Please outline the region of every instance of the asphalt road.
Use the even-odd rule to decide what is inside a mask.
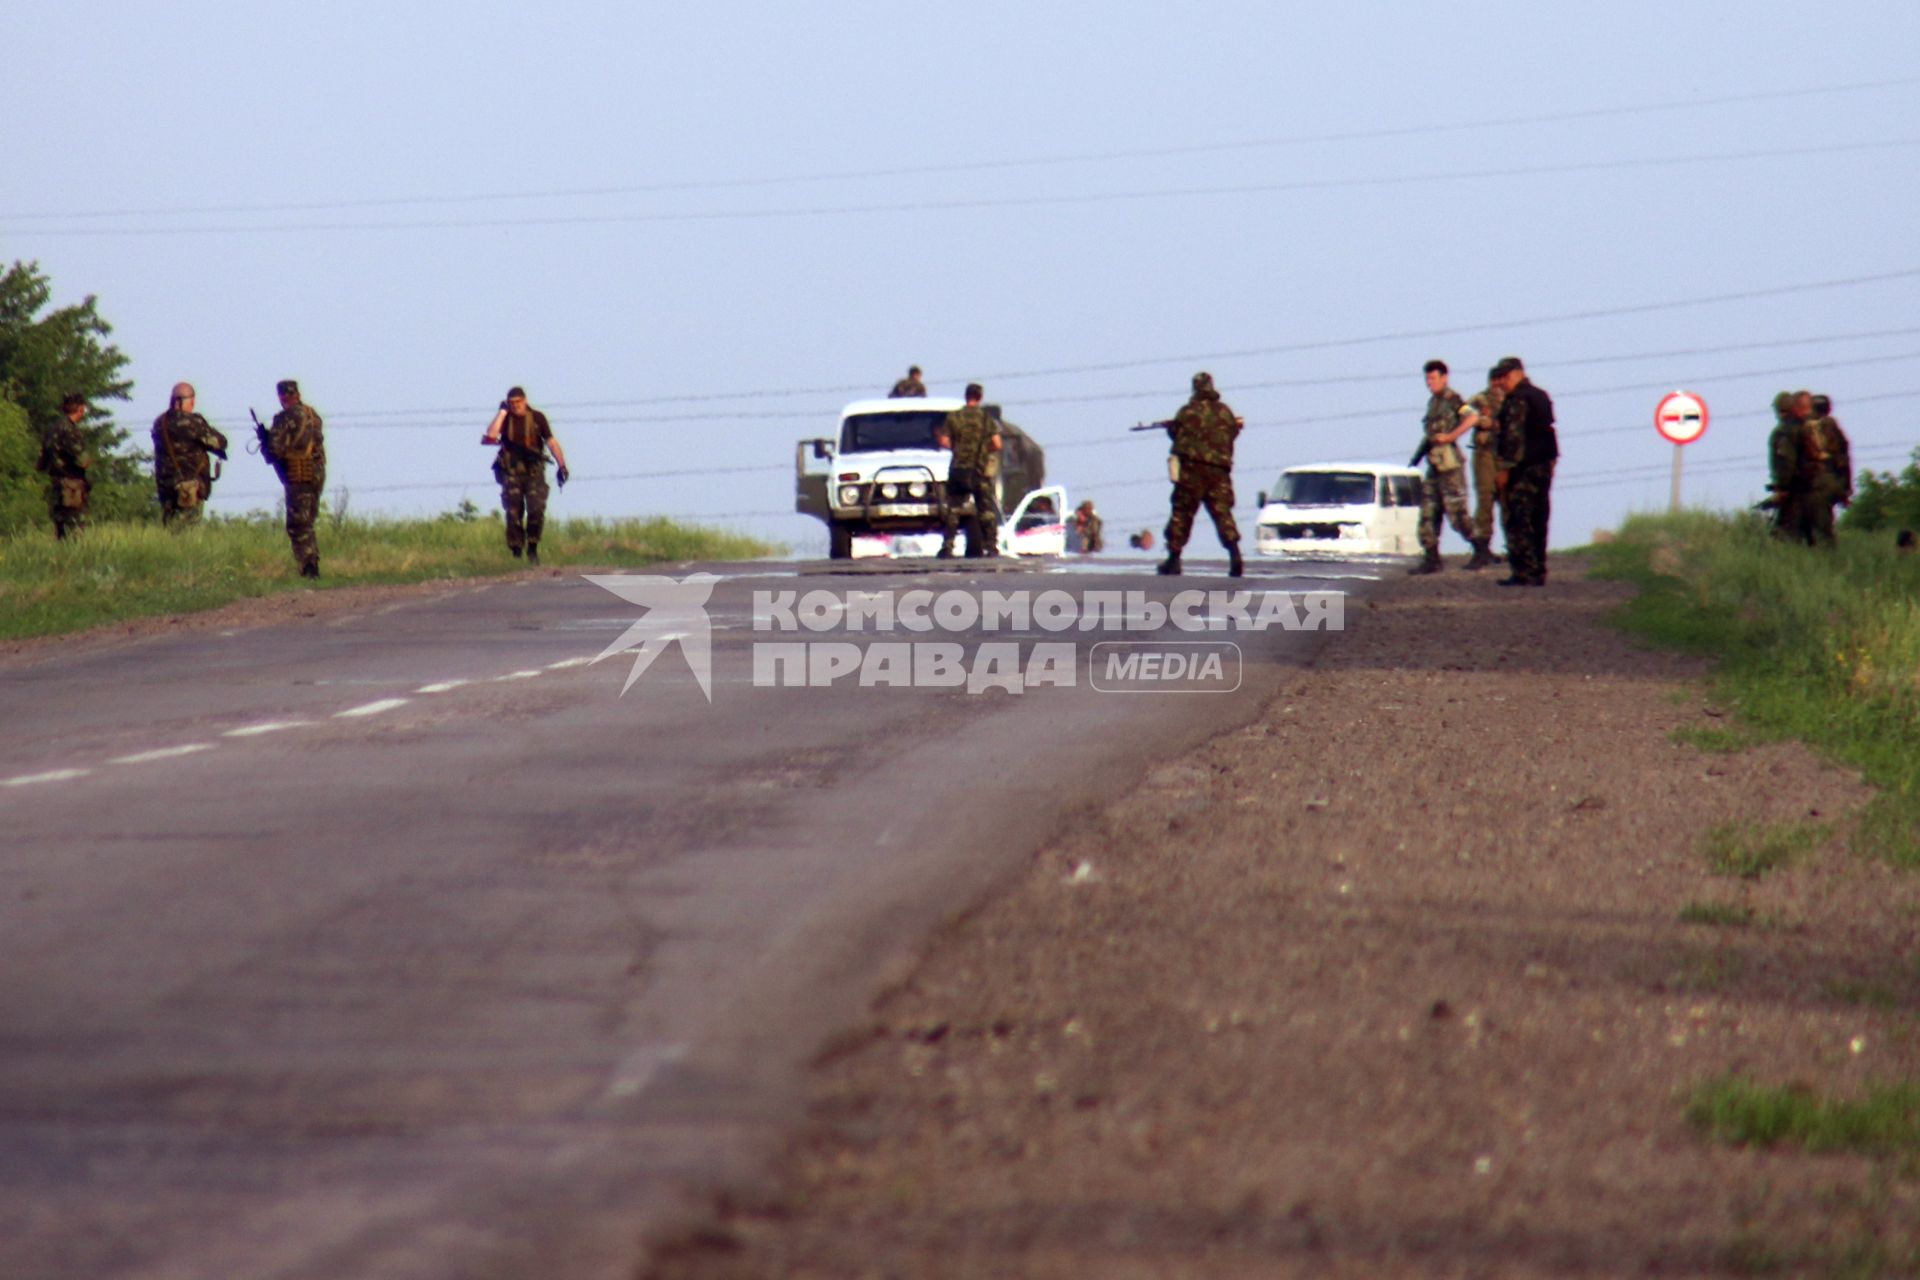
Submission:
[[[755,632],[751,592],[898,588],[1170,592],[1230,585],[1222,578],[1156,579],[1139,563],[995,573],[826,575],[826,565],[714,566],[712,702],[676,646],[622,695],[630,658],[587,664],[643,612],[576,575],[535,576],[434,592],[347,616],[54,651],[0,668],[0,1274],[6,1277],[279,1278],[628,1277],[642,1232],[683,1208],[691,1191],[755,1168],[790,1118],[803,1065],[833,1031],[849,1026],[930,929],[1024,863],[1073,813],[1137,779],[1146,762],[1245,720],[1326,634],[1238,631],[1245,677],[1232,694],[1106,693],[1076,685],[971,694],[960,688],[756,687],[751,652],[756,642],[860,638]],[[1363,592],[1377,570],[1259,564],[1243,590]],[[884,640],[1005,641],[974,630],[964,635],[891,635]],[[1090,644],[1111,635],[1027,635]]]

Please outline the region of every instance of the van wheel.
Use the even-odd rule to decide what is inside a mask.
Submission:
[[[849,526],[836,523],[830,526],[830,538],[829,555],[830,559],[839,560],[850,559],[852,555],[853,532]]]

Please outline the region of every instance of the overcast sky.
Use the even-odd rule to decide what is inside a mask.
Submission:
[[[37,259],[63,302],[97,294],[137,385],[119,418],[141,438],[176,378],[198,384],[202,410],[231,435],[292,375],[327,419],[331,478],[358,511],[430,512],[497,499],[477,437],[510,382],[548,411],[576,472],[556,513],[703,515],[822,554],[822,526],[791,514],[793,441],[831,432],[839,405],[922,364],[936,393],[975,379],[1048,449],[1050,477],[1101,506],[1115,532],[1165,523],[1164,441],[1124,429],[1171,413],[1202,366],[1248,421],[1237,468],[1243,511],[1285,464],[1351,458],[1404,461],[1418,439],[1422,361],[1440,356],[1471,391],[1496,357],[1516,352],[1558,404],[1564,452],[1555,494],[1555,540],[1566,545],[1666,500],[1671,452],[1650,425],[1661,392],[1682,385],[1705,396],[1714,421],[1687,455],[1689,500],[1724,507],[1759,496],[1771,394],[1803,386],[1831,393],[1860,465],[1898,467],[1914,444],[1920,389],[1920,254],[1910,230],[1920,197],[1920,5],[1872,3],[1347,4],[880,5],[155,2],[8,0],[0,35],[20,75],[0,120],[0,259]],[[214,496],[216,511],[272,504],[271,473],[240,457]]]

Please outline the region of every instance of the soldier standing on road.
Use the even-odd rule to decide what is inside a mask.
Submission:
[[[1773,508],[1773,533],[1778,537],[1800,541],[1805,535],[1801,513],[1805,498],[1802,461],[1804,424],[1797,414],[1794,392],[1781,391],[1773,399],[1772,406],[1776,416],[1776,426],[1770,434],[1768,444],[1770,501]]]
[[[525,390],[512,386],[482,438],[482,445],[500,447],[492,469],[501,488],[507,546],[514,558],[524,555],[530,564],[539,565],[538,545],[543,533],[548,490],[545,469],[549,449],[557,465],[556,480],[562,489],[571,477],[562,448],[544,413],[528,405]]]
[[[1853,481],[1849,440],[1832,415],[1829,397],[1802,392],[1796,396],[1795,412],[1804,412],[1806,419],[1804,430],[1809,452],[1817,456],[1817,466],[1808,486],[1808,500],[1805,508],[1806,536],[1810,543],[1832,545],[1835,541],[1833,507],[1850,505],[1853,495]]]
[[[1081,554],[1092,554],[1103,550],[1103,523],[1096,511],[1092,500],[1083,500],[1073,515],[1073,525],[1078,537]]]
[[[156,486],[164,524],[177,528],[197,521],[205,502],[210,498],[213,470],[210,456],[226,460],[228,439],[195,410],[196,393],[193,385],[182,382],[172,388],[169,408],[153,421],[152,434]]]
[[[1209,373],[1202,371],[1192,377],[1192,397],[1165,426],[1172,440],[1173,485],[1170,516],[1165,531],[1168,555],[1156,570],[1164,576],[1182,573],[1181,554],[1191,534],[1194,516],[1204,504],[1229,555],[1229,576],[1240,577],[1243,571],[1239,532],[1233,514],[1234,495],[1231,472],[1235,441],[1244,424],[1222,400]]]
[[[1520,358],[1509,355],[1495,366],[1505,395],[1499,421],[1497,487],[1504,505],[1506,542],[1511,575],[1499,581],[1499,586],[1544,586],[1546,582],[1551,483],[1558,455],[1554,408],[1547,393],[1530,382]]]
[[[297,382],[289,378],[278,382],[276,390],[282,408],[274,416],[261,448],[283,483],[286,530],[301,577],[320,578],[318,546],[315,528],[320,497],[324,487],[326,463],[322,419],[315,410],[303,402]]]
[[[920,367],[916,365],[910,367],[907,376],[896,382],[889,393],[889,398],[924,398],[927,394]]]
[[[89,410],[86,398],[77,394],[69,394],[61,402],[62,418],[46,429],[35,467],[49,476],[49,508],[56,540],[64,540],[84,525],[91,485],[87,472],[92,460],[78,426]]]
[[[1474,410],[1465,406],[1462,397],[1448,385],[1448,365],[1437,359],[1428,361],[1422,369],[1430,396],[1423,420],[1424,439],[1415,460],[1424,455],[1427,466],[1422,492],[1418,531],[1424,559],[1408,573],[1418,575],[1440,572],[1443,565],[1439,549],[1442,515],[1475,549],[1474,565],[1479,565],[1486,544],[1480,541],[1468,512],[1468,489],[1466,463],[1457,441],[1475,427],[1477,416]]]
[[[1475,503],[1475,551],[1466,568],[1475,571],[1498,563],[1489,548],[1494,533],[1497,490],[1497,423],[1499,411],[1504,399],[1504,390],[1490,369],[1487,388],[1470,398],[1468,404],[1476,416],[1472,438],[1472,462]]]
[[[981,406],[985,391],[979,383],[969,383],[965,390],[965,406],[948,414],[941,430],[951,454],[943,512],[943,542],[938,557],[951,558],[960,523],[959,506],[970,497],[973,512],[966,520],[968,540],[966,558],[997,557],[1000,507],[991,472],[993,461],[1004,444],[997,425]]]

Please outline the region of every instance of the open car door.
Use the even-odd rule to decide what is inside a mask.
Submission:
[[[1025,497],[1000,527],[1001,552],[1014,555],[1065,556],[1067,548],[1066,523],[1067,498],[1064,486],[1051,486],[1034,490]]]

